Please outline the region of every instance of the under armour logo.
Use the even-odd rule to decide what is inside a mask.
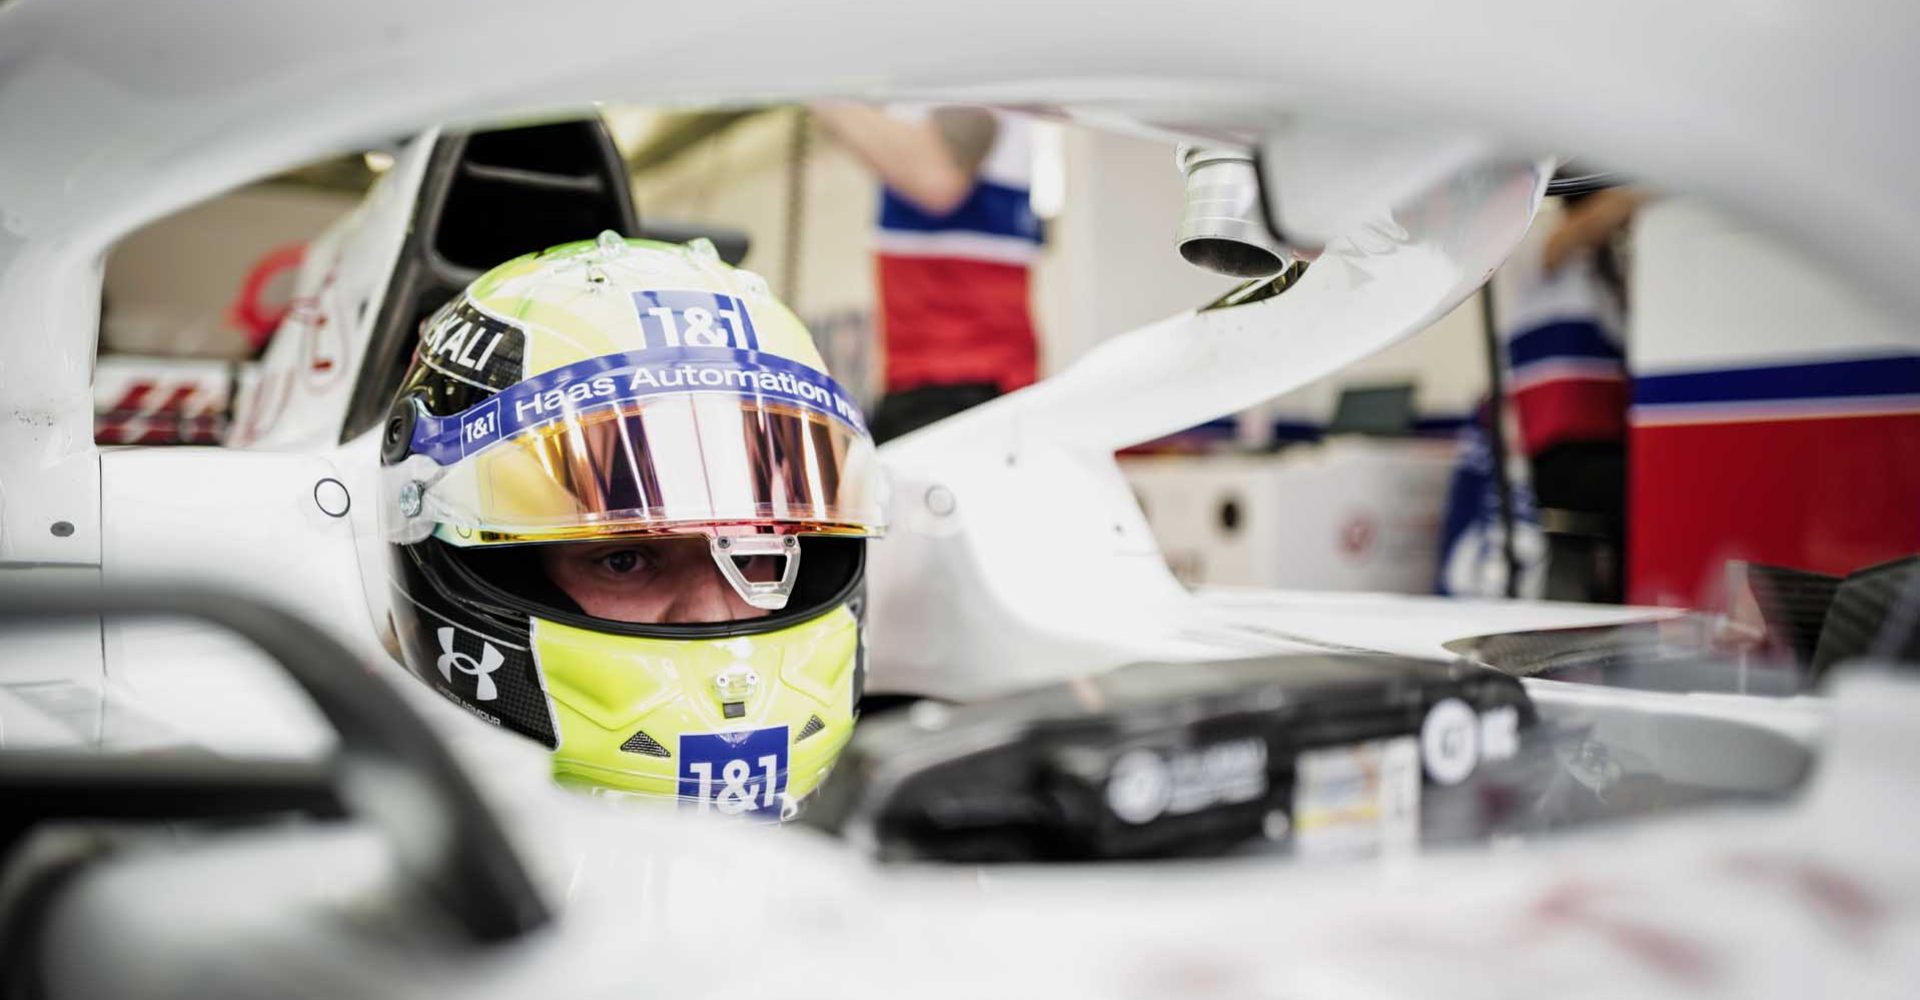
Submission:
[[[454,670],[474,676],[476,680],[475,699],[481,701],[492,701],[498,697],[497,687],[490,675],[502,665],[505,656],[492,645],[483,641],[483,651],[479,661],[467,654],[456,651],[453,647],[455,631],[454,627],[441,627],[436,633],[442,654],[437,661],[437,666],[444,679],[450,683]]]

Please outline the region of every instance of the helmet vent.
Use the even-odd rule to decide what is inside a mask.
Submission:
[[[620,751],[654,757],[665,758],[671,757],[671,753],[661,744],[643,730],[636,732],[619,747]]]
[[[800,731],[794,738],[795,742],[802,741],[824,729],[826,724],[816,715],[812,715]]]

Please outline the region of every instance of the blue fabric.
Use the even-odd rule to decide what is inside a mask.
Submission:
[[[1618,360],[1623,358],[1622,350],[1607,339],[1599,325],[1589,320],[1567,320],[1547,324],[1524,332],[1514,337],[1508,347],[1510,362],[1515,369],[1534,362],[1570,357]]]
[[[1416,435],[1426,437],[1452,437],[1463,431],[1474,418],[1468,414],[1455,414],[1451,415],[1433,415],[1415,418],[1413,430]]]
[[[1460,426],[1456,464],[1447,491],[1440,530],[1433,591],[1442,596],[1503,596],[1508,571],[1504,541],[1505,533],[1492,448],[1484,419],[1469,419]],[[1509,483],[1516,537],[1538,532],[1539,512],[1527,482]],[[1537,576],[1545,547],[1516,545],[1521,582]],[[1524,595],[1528,590],[1523,584],[1518,591]]]
[[[1042,241],[1040,221],[1032,212],[1027,190],[980,180],[965,201],[949,215],[937,216],[926,212],[890,189],[884,189],[879,224],[883,230],[930,233],[935,232],[964,231],[1023,239],[1036,244]]]
[[[1634,380],[1634,402],[1638,405],[1801,400],[1920,394],[1920,355],[1893,355],[1837,361],[1641,376]]]

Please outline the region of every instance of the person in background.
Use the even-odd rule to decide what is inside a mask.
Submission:
[[[1565,199],[1558,225],[1531,232],[1492,280],[1496,319],[1509,366],[1508,396],[1517,418],[1520,450],[1528,458],[1532,491],[1549,538],[1547,597],[1561,599],[1618,602],[1624,593],[1621,555],[1625,547],[1626,428],[1630,390],[1624,348],[1627,293],[1616,241],[1647,194],[1633,189],[1617,188]]]
[[[980,108],[882,109],[852,104],[822,104],[811,109],[817,120],[877,174],[883,185],[877,240],[878,313],[885,353],[883,393],[870,425],[876,441],[886,441],[1035,381],[1037,371],[1037,343],[1029,305],[1029,268],[1041,245],[1041,228],[1029,205],[1030,149],[1028,123],[1016,116]]]

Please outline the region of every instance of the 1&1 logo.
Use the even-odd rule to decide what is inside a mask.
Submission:
[[[444,680],[450,684],[455,670],[475,677],[475,698],[479,701],[494,701],[498,696],[497,686],[491,675],[503,664],[505,657],[497,648],[483,640],[483,650],[479,659],[454,649],[455,628],[443,627],[435,632],[442,652],[437,661],[437,666]]]

